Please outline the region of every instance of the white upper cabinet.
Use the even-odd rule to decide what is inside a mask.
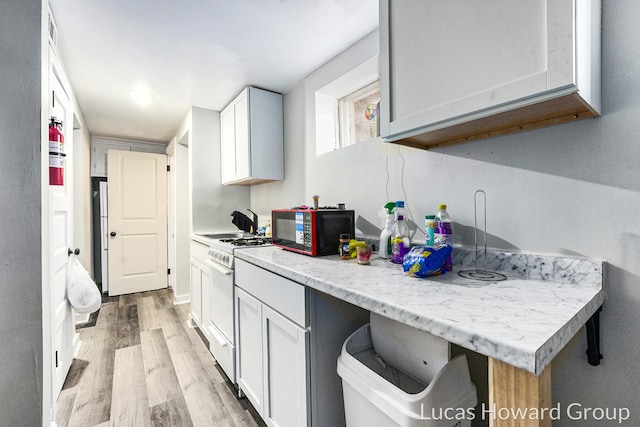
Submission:
[[[381,85],[380,124],[381,136],[387,141],[422,148],[430,148],[481,139],[600,115],[600,32],[601,10],[600,0],[519,0],[506,2],[502,0],[380,0],[380,37]]]
[[[246,87],[221,113],[221,162],[222,184],[252,185],[264,182],[284,180],[283,118],[282,95],[272,92],[252,87]]]

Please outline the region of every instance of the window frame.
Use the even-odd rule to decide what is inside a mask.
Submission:
[[[315,135],[316,155],[328,153],[353,144],[341,145],[340,140],[340,122],[338,110],[338,104],[340,99],[353,93],[360,89],[380,80],[379,56],[376,55],[357,65],[347,72],[315,91]],[[379,131],[375,132],[379,135]]]
[[[380,79],[378,78],[371,82],[364,84],[337,100],[338,131],[336,148],[342,148],[373,139],[379,136],[379,128],[377,124],[378,119],[377,108],[376,106],[376,131],[375,135],[369,138],[358,141],[356,133],[356,114],[354,105],[365,98],[377,95],[375,104],[378,105],[380,98]]]

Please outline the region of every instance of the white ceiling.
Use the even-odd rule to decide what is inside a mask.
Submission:
[[[248,84],[283,93],[337,54],[378,27],[378,0],[67,0],[49,0],[59,30],[58,49],[91,135],[151,141],[170,142],[191,105],[219,111]],[[143,88],[155,97],[150,105],[142,107],[131,100],[128,94],[134,88]]]

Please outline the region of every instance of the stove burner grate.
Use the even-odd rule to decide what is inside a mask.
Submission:
[[[271,244],[271,238],[261,237],[249,237],[245,238],[223,239],[219,241],[223,243],[228,243],[235,246],[259,246],[264,245]]]

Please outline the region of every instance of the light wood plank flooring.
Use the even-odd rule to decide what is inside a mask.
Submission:
[[[105,298],[94,324],[78,329],[81,342],[79,353],[74,360],[58,401],[57,426],[105,427],[136,426],[186,426],[227,427],[264,426],[246,399],[238,399],[236,391],[220,370],[197,331],[188,326],[189,304],[176,305],[170,288],[112,298]]]

